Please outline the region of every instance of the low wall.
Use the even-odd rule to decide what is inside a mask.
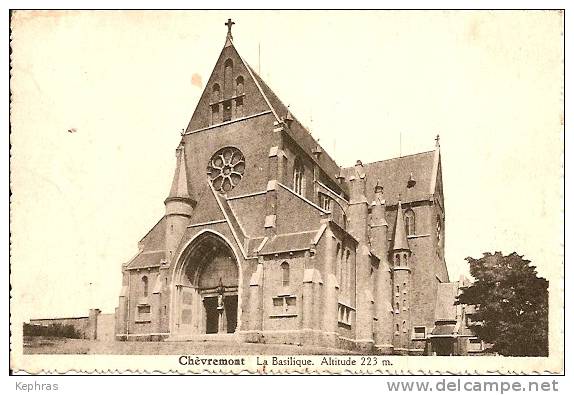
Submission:
[[[49,327],[47,326],[59,324],[59,325],[65,326],[69,325],[73,326],[75,330],[79,333],[81,338],[88,338],[87,335],[89,323],[89,317],[73,317],[61,318],[39,319],[30,319],[30,324],[35,325]]]
[[[100,340],[107,341],[115,339],[115,313],[109,314],[101,314],[100,309],[91,309],[88,316],[76,317],[54,318],[34,319],[30,319],[29,323],[32,325],[43,326],[47,327],[53,325],[71,325],[79,333],[81,338],[95,340]]]

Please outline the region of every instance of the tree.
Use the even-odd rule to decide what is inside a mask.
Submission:
[[[482,258],[476,259],[469,257],[465,259],[469,262],[471,274],[476,281],[462,292],[458,299],[459,304],[475,305],[477,310],[472,328],[479,337],[486,342],[493,344],[492,350],[502,355],[513,356],[548,356],[548,280],[538,277],[535,266],[530,266],[530,261],[515,253],[505,256],[500,252],[493,253],[484,253]]]

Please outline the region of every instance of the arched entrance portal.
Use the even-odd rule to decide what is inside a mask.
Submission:
[[[176,334],[183,335],[217,334],[234,333],[238,325],[239,272],[237,259],[231,247],[221,237],[209,232],[201,235],[191,243],[182,255],[174,274],[175,294],[173,299],[175,316],[173,329]]]

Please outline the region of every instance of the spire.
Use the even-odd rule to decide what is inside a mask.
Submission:
[[[371,217],[371,226],[388,226],[385,217],[385,200],[383,197],[383,186],[378,178],[374,190],[375,196],[371,206],[372,206]],[[384,238],[386,239],[386,229]]]
[[[405,224],[404,219],[404,213],[403,213],[401,201],[399,196],[397,211],[397,215],[395,223],[395,227],[393,243],[393,251],[400,250],[410,250],[408,244],[407,240]]]
[[[235,23],[229,18],[225,24],[226,25],[228,30],[227,33],[225,45],[225,47],[232,45],[232,41],[233,39],[231,31],[232,27]]]
[[[174,199],[191,199],[188,182],[186,170],[186,166],[185,153],[183,142],[182,141],[176,150],[176,167],[172,184],[169,195],[166,201]]]

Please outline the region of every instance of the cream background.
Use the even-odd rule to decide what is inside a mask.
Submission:
[[[261,75],[342,166],[352,165],[357,158],[367,162],[398,156],[400,132],[403,155],[433,149],[435,135],[440,132],[446,212],[446,256],[452,281],[467,271],[466,256],[478,257],[485,251],[519,252],[532,261],[551,285],[553,353],[561,352],[563,240],[563,138],[562,15],[557,12],[356,12],[85,12],[20,12],[13,20],[11,159],[12,305],[13,323],[35,318],[86,314],[90,306],[112,313],[120,288],[120,265],[137,253],[137,242],[162,215],[174,167],[174,150],[203,89],[191,83],[194,73],[205,83],[224,43],[226,18],[231,17],[237,22],[233,29],[235,44],[244,59],[258,70],[258,43],[261,47]]]

